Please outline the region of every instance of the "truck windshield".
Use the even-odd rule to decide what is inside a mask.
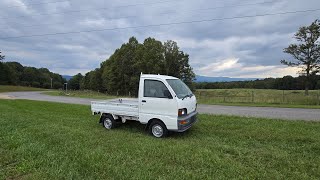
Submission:
[[[176,94],[179,99],[181,99],[189,96],[190,98],[193,95],[192,92],[186,84],[179,79],[168,79],[166,80],[168,83],[172,88]]]

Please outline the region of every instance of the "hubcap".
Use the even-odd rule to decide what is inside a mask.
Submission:
[[[163,129],[160,125],[156,124],[152,127],[152,134],[156,137],[161,137],[163,134]]]
[[[112,121],[110,119],[106,118],[104,121],[104,124],[105,128],[110,129],[111,129],[112,125]]]

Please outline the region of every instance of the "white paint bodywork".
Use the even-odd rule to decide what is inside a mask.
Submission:
[[[178,98],[173,90],[166,80],[169,79],[178,79],[170,76],[158,75],[154,75],[142,74],[140,78],[138,97],[137,99],[125,98],[127,99],[117,99],[105,101],[95,101],[91,102],[91,109],[93,114],[102,114],[107,113],[112,115],[116,119],[121,116],[123,123],[127,120],[134,120],[138,121],[143,124],[147,124],[150,120],[154,119],[158,119],[162,121],[166,126],[168,130],[178,130],[178,109],[186,108],[188,113],[195,112],[196,110],[196,100],[195,96],[185,98],[183,100]],[[160,81],[165,84],[168,89],[173,97],[172,99],[166,98],[144,97],[144,80],[155,80]]]

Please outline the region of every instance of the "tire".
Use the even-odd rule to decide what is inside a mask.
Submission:
[[[116,123],[112,115],[108,114],[109,115],[105,115],[103,118],[102,122],[102,126],[106,128],[107,129],[111,129],[115,128],[116,124]]]
[[[167,136],[168,134],[168,130],[165,125],[161,121],[157,120],[153,120],[149,126],[149,133],[153,136],[157,138],[162,138]]]

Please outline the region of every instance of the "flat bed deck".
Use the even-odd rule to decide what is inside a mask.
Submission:
[[[115,99],[103,101],[92,101],[91,104],[91,111],[94,113],[108,113],[117,115],[135,117],[139,117],[138,99],[130,98],[126,98],[124,99]]]

